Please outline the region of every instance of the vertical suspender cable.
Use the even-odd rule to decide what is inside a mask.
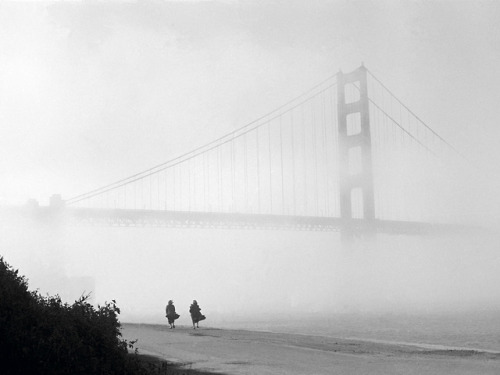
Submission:
[[[233,134],[230,151],[231,155],[231,197],[232,207],[233,211],[236,210],[235,199],[235,147],[234,149],[235,141],[234,134]]]
[[[224,156],[222,152],[222,146],[223,145],[219,146],[220,170],[220,195],[221,205],[222,211],[225,211],[224,200]]]
[[[244,159],[244,202],[245,212],[249,213],[248,212],[248,174],[247,153],[247,142],[246,133],[243,137],[244,151],[243,149]]]
[[[191,211],[191,160],[193,159],[188,159],[186,164],[187,170],[187,174],[188,174],[187,178],[188,188],[187,186],[188,202],[188,212]]]
[[[221,201],[221,165],[220,150],[220,146],[218,146],[215,151],[216,151],[216,157],[217,163],[216,161],[217,169],[217,200],[218,212],[222,212]]]
[[[312,121],[312,146],[314,154],[314,167],[315,179],[314,194],[316,209],[315,215],[318,216],[319,205],[318,190],[318,170],[317,149],[316,120],[314,104],[315,103],[314,99],[311,103]]]
[[[211,188],[211,184],[210,177],[211,179],[210,172],[210,164],[211,166],[210,159],[210,153],[208,152],[206,153],[207,157],[207,170],[206,168],[207,174],[207,202],[209,211],[213,211],[211,204],[211,191],[210,186]]]
[[[327,135],[326,120],[326,95],[324,92],[322,95],[322,140],[323,146],[322,144],[324,161],[323,167],[324,175],[324,189],[325,193],[324,196],[324,200],[325,204],[323,210],[323,215],[327,217],[329,205],[328,172],[328,160],[326,142]]]
[[[296,188],[295,183],[296,185],[295,172],[295,160],[294,131],[294,126],[295,128],[294,119],[294,109],[292,109],[290,113],[291,119],[291,152],[292,174],[292,187],[293,209],[293,214],[296,215]]]
[[[304,107],[301,107],[303,136],[302,135],[303,141],[303,169],[304,177],[303,175],[304,187],[303,195],[304,199],[304,215],[307,215],[308,211],[308,207],[307,184],[307,166],[306,143],[306,139],[307,129],[305,120]]]
[[[208,186],[208,182],[207,153],[203,153],[203,201],[204,199],[203,206],[205,211],[208,211],[208,200],[207,196]]]
[[[279,127],[280,147],[280,157],[281,177],[281,186],[282,210],[282,214],[285,214],[285,205],[284,184],[284,171],[283,154],[283,150],[282,129],[282,116],[280,116],[279,119]]]
[[[271,137],[270,122],[267,123],[268,131],[268,149],[269,169],[269,182],[270,202],[270,212],[272,215],[273,211],[273,201],[272,180],[272,164],[271,143]]]
[[[256,133],[256,147],[257,175],[257,192],[258,198],[257,196],[258,202],[258,211],[257,213],[261,214],[261,204],[260,183],[260,145],[259,132],[259,128],[256,128],[255,135]]]
[[[164,189],[165,197],[164,204],[164,208],[165,212],[168,208],[167,206],[168,200],[168,184],[167,173],[167,169],[165,169],[164,172],[164,185],[165,185]]]

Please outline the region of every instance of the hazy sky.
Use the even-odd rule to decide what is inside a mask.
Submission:
[[[35,198],[45,205],[50,195],[60,193],[66,199],[164,162],[254,120],[340,70],[349,71],[363,63],[421,118],[484,171],[485,180],[469,179],[498,198],[486,203],[499,220],[500,106],[500,3],[496,1],[206,1],[152,1],[102,1],[0,2],[0,202],[10,204]],[[160,322],[166,300],[175,299],[187,324],[187,305],[197,297],[208,314],[248,310],[283,311],[305,304],[313,311],[461,309],[473,307],[499,308],[498,238],[438,239],[394,238],[352,248],[340,248],[337,233],[317,232],[230,231],[135,228],[23,228],[0,226],[0,248],[6,259],[30,278],[31,286],[52,293],[64,293],[71,280],[77,280],[76,295],[95,281],[96,301],[117,299],[126,319],[140,319],[148,314]]]
[[[491,172],[493,182],[498,184],[499,138],[500,71],[497,66],[500,59],[500,5],[495,1],[206,1],[83,1],[15,2],[2,1],[0,7],[0,198],[3,203],[23,203],[29,198],[37,198],[44,205],[51,194],[60,193],[67,198],[121,178],[165,161],[257,118],[341,69],[348,71],[363,63],[428,124],[464,154]]]

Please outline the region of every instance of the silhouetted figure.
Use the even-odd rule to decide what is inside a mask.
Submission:
[[[193,324],[193,329],[199,328],[198,322],[207,318],[205,316],[201,314],[201,310],[196,300],[193,300],[193,302],[190,307],[189,312],[190,312]]]
[[[175,320],[179,318],[181,316],[175,313],[175,307],[172,300],[169,300],[167,305],[166,308],[166,316],[170,325],[170,329],[175,328],[175,323],[174,325]]]

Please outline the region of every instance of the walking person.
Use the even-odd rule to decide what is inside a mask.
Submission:
[[[198,304],[196,300],[193,300],[193,302],[191,305],[189,310],[193,324],[193,329],[199,328],[199,324],[198,326],[199,321],[206,319],[206,317],[205,316],[201,314],[201,309]]]
[[[167,305],[166,308],[166,316],[170,325],[170,329],[175,328],[175,320],[179,318],[180,316],[175,311],[175,307],[172,300],[169,300]]]

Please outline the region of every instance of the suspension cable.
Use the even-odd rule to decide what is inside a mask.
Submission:
[[[372,77],[374,79],[401,105],[419,121],[426,128],[445,144],[451,149],[458,155],[465,160],[469,162],[469,160],[464,156],[452,145],[448,142],[441,136],[429,126],[406,105],[390,90],[374,75],[371,71],[367,69],[368,72]]]
[[[331,75],[305,92],[293,98],[277,108],[242,126],[214,140],[196,148],[179,156],[145,170],[132,175],[128,177],[85,193],[78,195],[67,200],[67,204],[76,203],[78,198],[85,197],[93,193],[96,193],[137,177],[160,168],[177,160],[182,159],[190,155],[219,142],[230,136],[235,135],[239,132],[261,121],[274,114],[317,89],[336,77],[336,75]],[[336,84],[335,82],[324,89],[325,90]],[[304,102],[311,99],[308,97]],[[304,104],[302,102],[297,105]]]
[[[67,204],[73,204],[89,198],[118,188],[130,183],[132,183],[169,168],[171,168],[197,156],[215,149],[236,139],[243,136],[260,127],[268,124],[273,120],[313,99],[337,84],[336,81],[316,93],[312,96],[307,98],[296,104],[283,113],[279,113],[268,119],[266,122],[258,123],[259,120],[255,120],[250,123],[215,140],[173,159],[119,181],[71,198],[67,200]],[[238,132],[250,126],[254,126],[238,134]],[[280,109],[269,112],[274,114]],[[270,114],[260,117],[261,120]],[[283,105],[278,108],[284,108],[287,105]],[[309,92],[314,89],[310,89]],[[304,94],[298,97],[306,95]]]

